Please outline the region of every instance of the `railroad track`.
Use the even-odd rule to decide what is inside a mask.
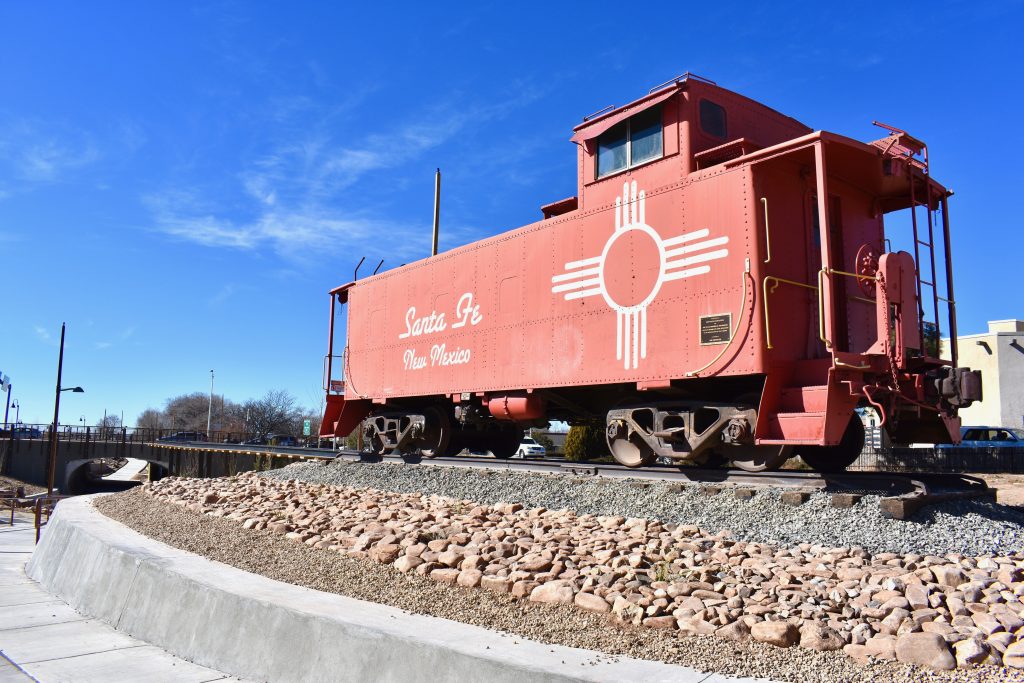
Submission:
[[[261,455],[300,461],[341,459],[350,462],[386,462],[494,470],[565,474],[630,480],[630,485],[641,486],[653,481],[702,486],[708,495],[732,493],[738,497],[749,497],[759,488],[785,489],[783,501],[796,505],[804,503],[812,492],[831,492],[832,504],[837,507],[851,507],[865,495],[879,495],[882,514],[893,519],[907,519],[923,506],[958,499],[995,500],[995,493],[982,479],[964,474],[942,473],[862,472],[821,473],[798,470],[779,470],[767,472],[751,472],[739,469],[711,469],[657,465],[639,468],[630,468],[614,463],[569,462],[563,459],[498,459],[493,457],[459,456],[424,458],[417,456],[388,455],[380,456],[348,449],[340,450],[187,442],[183,443],[152,443],[153,447],[230,454]]]

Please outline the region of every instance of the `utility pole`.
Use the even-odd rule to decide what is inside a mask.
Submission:
[[[209,404],[208,408],[207,439],[210,439],[210,435],[212,415],[212,405],[214,386],[214,370],[211,369],[210,372],[211,379],[210,392]]]
[[[60,401],[63,357],[65,337],[65,323],[62,323],[57,379],[55,393],[55,405],[53,422],[51,432],[50,454],[47,464],[47,495],[52,497],[57,454],[57,446],[58,436],[57,432],[59,421],[59,405]]]
[[[441,189],[441,173],[438,167],[435,176],[435,197],[433,223],[432,250],[431,256],[436,256],[438,252],[440,195]]]

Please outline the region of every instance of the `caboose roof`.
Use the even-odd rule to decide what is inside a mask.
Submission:
[[[725,94],[730,98],[743,100],[749,106],[760,109],[766,114],[788,119],[811,131],[810,127],[757,101],[717,85],[712,81],[688,73],[664,85],[658,86],[646,95],[627,104],[592,115],[573,128],[572,142],[579,144],[598,136],[620,122],[648,108],[667,100],[678,92],[696,87],[705,92]]]

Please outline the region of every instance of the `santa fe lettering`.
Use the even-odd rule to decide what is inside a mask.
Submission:
[[[451,351],[447,350],[446,344],[433,344],[429,353],[429,366],[434,367],[442,367],[469,363],[471,359],[471,350],[458,347]],[[419,370],[428,366],[428,356],[418,355],[415,349],[406,349],[403,355],[403,365],[405,370]]]
[[[409,307],[405,316],[405,332],[399,334],[399,339],[403,339],[442,332],[449,327],[444,314],[433,311],[428,315],[417,317],[416,307]],[[460,297],[454,313],[455,321],[450,325],[454,329],[462,328],[468,324],[474,326],[480,323],[483,317],[480,311],[479,305],[474,303],[474,294],[467,292]]]

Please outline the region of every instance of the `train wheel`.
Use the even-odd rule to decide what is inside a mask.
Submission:
[[[607,425],[606,434],[608,447],[616,462],[627,467],[634,468],[650,465],[655,462],[657,456],[651,447],[637,434],[630,434],[628,428],[622,420],[613,420]]]
[[[792,456],[792,446],[729,446],[726,452],[733,466],[749,472],[773,471],[778,469]]]
[[[851,419],[845,431],[840,443],[834,446],[821,446],[803,447],[797,453],[803,461],[814,470],[823,473],[841,472],[855,462],[862,452],[865,437],[863,424],[856,414]]]
[[[434,406],[429,406],[423,412],[425,419],[425,427],[423,435],[419,439],[422,444],[419,450],[421,455],[426,458],[432,458],[448,454],[449,446],[451,442],[453,429],[451,420],[446,411]]]
[[[489,449],[496,459],[507,459],[512,457],[516,452],[520,446],[524,434],[524,430],[516,425],[509,427],[505,427],[499,432],[491,437],[488,443]]]

